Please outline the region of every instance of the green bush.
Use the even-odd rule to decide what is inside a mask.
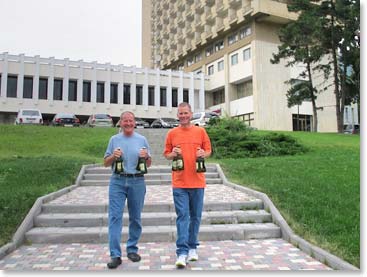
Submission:
[[[214,158],[233,158],[256,157],[291,155],[307,152],[307,148],[300,144],[293,138],[284,134],[276,133],[272,133],[264,135],[255,134],[252,129],[243,122],[236,119],[226,118],[214,120],[216,121],[211,121],[207,129],[208,134],[211,139]]]

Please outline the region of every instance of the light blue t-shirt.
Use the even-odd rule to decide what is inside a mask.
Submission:
[[[145,147],[148,152],[149,157],[150,155],[150,147],[146,138],[138,133],[134,132],[131,136],[126,136],[122,133],[117,134],[111,137],[105,153],[104,158],[113,154],[113,152],[116,148],[120,147],[122,151],[123,155],[122,154],[124,168],[124,172],[130,174],[139,173],[136,168],[138,162],[139,152],[141,148]],[[114,167],[114,162],[111,167],[112,171]]]

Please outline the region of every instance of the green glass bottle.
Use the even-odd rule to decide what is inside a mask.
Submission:
[[[183,159],[182,154],[176,154],[178,155],[174,157],[172,163],[172,171],[179,171],[184,170],[184,163]],[[175,146],[179,148],[181,147],[179,146]]]
[[[144,157],[140,157],[139,155],[137,166],[136,165],[136,170],[143,174],[146,174],[147,172],[147,168],[146,159]],[[142,149],[146,149],[144,146]]]
[[[206,160],[202,157],[197,157],[196,162],[196,172],[200,173],[201,172],[206,172],[205,161]],[[200,150],[199,147],[198,150]]]
[[[123,160],[122,156],[120,157],[114,162],[115,164],[114,171],[116,174],[120,174],[124,172],[123,165]]]

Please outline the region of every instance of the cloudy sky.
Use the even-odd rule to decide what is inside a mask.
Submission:
[[[59,59],[68,58],[72,60],[96,61],[104,63],[131,65],[141,66],[141,0],[0,0],[0,53],[19,54],[23,53],[30,56],[39,55],[43,57],[54,57]]]

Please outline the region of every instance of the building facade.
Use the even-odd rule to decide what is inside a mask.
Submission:
[[[291,79],[300,79],[299,74],[303,69],[302,65],[291,68],[285,66],[285,62],[275,65],[270,62],[273,54],[278,52],[279,41],[278,32],[281,26],[292,20],[296,19],[296,15],[288,12],[286,0],[142,0],[143,13],[142,18],[142,55],[143,67],[182,70],[186,72],[203,73],[210,78],[205,90],[205,110],[214,110],[226,115],[244,120],[248,125],[265,130],[311,130],[313,122],[312,107],[311,102],[304,101],[301,105],[289,108],[287,104],[286,93],[290,86],[284,83]],[[321,93],[317,98],[318,116],[318,132],[336,132],[337,128],[335,108],[335,99],[331,87],[326,91]],[[314,82],[320,90],[326,85],[323,79],[319,78]]]
[[[204,110],[205,83],[209,81],[202,74],[186,73],[179,71],[129,67],[122,65],[103,64],[95,62],[73,61],[68,59],[42,58],[38,56],[32,57],[22,55],[11,55],[3,52],[0,56],[0,123],[13,123],[18,110],[22,108],[36,108],[40,109],[45,119],[51,120],[53,115],[59,112],[74,113],[84,121],[90,114],[99,113],[106,113],[115,118],[119,117],[122,112],[128,110],[134,112],[136,116],[151,121],[156,118],[165,117],[176,117],[178,103],[184,101],[188,102],[197,110]]]

